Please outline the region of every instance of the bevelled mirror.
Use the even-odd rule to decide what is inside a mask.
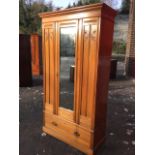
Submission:
[[[68,109],[73,110],[74,108],[74,88],[75,62],[75,58],[76,40],[76,27],[74,26],[70,26],[72,27],[61,27],[60,30],[60,102],[59,106]]]

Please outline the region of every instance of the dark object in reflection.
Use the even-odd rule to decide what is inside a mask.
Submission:
[[[75,65],[71,65],[70,68],[70,81],[74,82],[74,75]]]
[[[71,71],[72,66],[74,66],[75,62],[75,41],[76,31],[76,27],[64,27],[60,29],[60,107],[66,108],[72,110],[73,110],[74,106],[74,69]]]
[[[110,75],[110,79],[116,79],[117,67],[117,59],[112,59],[111,62]]]

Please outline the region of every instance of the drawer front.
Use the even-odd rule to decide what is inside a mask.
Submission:
[[[92,146],[91,145],[91,132],[87,130],[82,128],[79,126],[77,130],[78,131],[76,131],[79,136],[77,137],[79,138],[81,143],[82,143],[88,147]]]
[[[60,134],[62,135],[60,136],[67,136],[70,140],[72,142],[78,143],[84,146],[89,147],[91,146],[91,132],[83,128],[82,128],[76,124],[74,124],[74,123],[63,120],[57,116],[56,116],[48,113],[44,113],[44,125],[45,127],[50,129]]]
[[[44,123],[45,123],[44,125],[49,128],[62,132],[67,132],[71,134],[71,133],[73,134],[76,128],[76,124],[74,124],[70,122],[60,119],[59,116],[54,115],[46,113],[44,113],[44,119],[45,117]]]

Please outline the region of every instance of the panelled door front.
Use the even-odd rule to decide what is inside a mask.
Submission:
[[[82,88],[81,93],[82,91],[81,100],[80,120],[80,125],[90,129],[91,128],[93,128],[93,124],[91,123],[93,118],[91,117],[94,115],[93,111],[95,107],[94,105],[95,103],[95,89],[96,74],[97,70],[96,70],[98,50],[99,28],[99,18],[95,17],[97,18],[87,18],[83,19],[83,27],[82,25],[83,33],[83,55],[82,74],[82,80],[81,85],[82,83]]]
[[[54,108],[53,108],[55,104],[55,79],[56,75],[55,70],[55,40],[56,36],[55,31],[55,23],[47,23],[43,25],[43,43],[43,48],[44,54],[43,52],[44,69],[44,93],[45,91],[44,98],[44,109],[45,111],[50,113],[54,113]]]
[[[77,20],[64,21],[58,22],[54,22],[51,24],[44,24],[43,28],[43,32],[44,46],[43,44],[44,52],[44,82],[44,93],[45,91],[44,100],[44,109],[48,112],[62,118],[81,125],[82,126],[88,128],[93,128],[92,119],[93,121],[92,115],[91,115],[94,109],[95,97],[95,84],[97,72],[96,67],[97,63],[99,35],[99,18],[88,18]],[[81,92],[81,98],[78,97]]]

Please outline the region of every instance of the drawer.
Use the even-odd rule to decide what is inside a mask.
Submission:
[[[83,142],[88,143],[88,141],[90,145],[91,137],[91,132],[90,131],[80,127],[79,125],[78,129],[79,137]]]
[[[45,117],[44,124],[45,127],[50,129],[54,131],[55,132],[56,132],[62,136],[66,137],[66,135],[69,140],[70,138],[70,141],[74,143],[78,143],[84,146],[89,147],[90,147],[91,143],[91,133],[90,131],[85,129],[74,123],[66,121],[67,120],[63,120],[58,116],[47,113],[44,113],[44,119]]]
[[[75,124],[71,122],[66,121],[61,119],[56,115],[53,115],[48,113],[44,113],[44,119],[45,117],[44,123],[45,123],[44,125],[49,128],[62,132],[67,132],[71,134],[71,133],[73,134],[76,128],[76,124]]]

